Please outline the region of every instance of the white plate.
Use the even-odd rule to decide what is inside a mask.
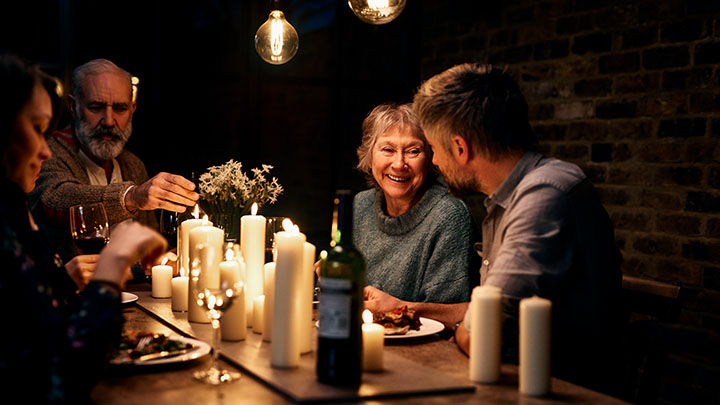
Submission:
[[[420,317],[421,327],[420,325],[420,330],[409,330],[406,334],[400,335],[385,335],[385,339],[403,339],[427,336],[435,334],[444,330],[444,326],[441,322],[428,318]]]
[[[144,361],[140,362],[134,361],[128,363],[118,362],[113,362],[111,359],[111,364],[116,364],[122,366],[147,366],[185,362],[193,360],[209,354],[211,350],[211,346],[205,342],[195,339],[178,336],[173,336],[169,339],[189,344],[193,346],[193,350],[190,351],[181,355]]]
[[[122,292],[121,295],[121,299],[123,304],[131,303],[137,301],[139,297],[137,295],[130,293],[126,292]]]
[[[444,326],[441,322],[428,318],[420,317],[421,325],[419,330],[409,330],[406,334],[400,335],[385,335],[385,339],[403,339],[419,337],[432,335],[440,332],[444,330]],[[315,327],[318,327],[319,321],[315,320]]]

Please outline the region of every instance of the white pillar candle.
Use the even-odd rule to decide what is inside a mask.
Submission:
[[[172,279],[172,300],[171,302],[173,311],[187,311],[188,307],[188,276],[179,276]]]
[[[550,374],[551,348],[551,319],[552,303],[548,300],[535,296],[520,300],[519,312],[519,391],[524,394],[537,396],[544,395],[550,392],[551,378]]]
[[[483,383],[493,383],[499,381],[501,361],[502,294],[501,288],[491,286],[478,286],[473,289],[470,306],[470,330],[469,371],[469,378],[473,381]]]
[[[206,288],[216,289],[220,287],[220,278],[219,265],[223,255],[224,230],[210,225],[202,225],[192,229],[189,233],[190,256],[189,254],[191,274],[189,281],[188,310],[188,320],[192,322],[209,323],[209,320],[206,314],[197,304],[194,296],[194,292]],[[198,274],[195,274],[196,270],[200,270]]]
[[[362,339],[363,355],[362,359],[364,371],[381,371],[383,368],[383,355],[385,332],[385,327],[379,324],[373,323],[373,317],[372,312],[367,309],[363,311]]]
[[[151,268],[152,286],[152,298],[170,298],[172,295],[172,288],[171,283],[173,268],[168,265],[156,265]]]
[[[178,240],[177,243],[177,253],[178,257],[177,264],[180,275],[187,275],[190,268],[189,263],[189,232],[196,227],[203,225],[203,220],[195,218],[183,221],[179,226],[177,233]],[[210,221],[209,225],[213,225]],[[197,206],[196,211],[197,213]]]
[[[264,284],[263,289],[265,292],[264,296],[263,315],[263,324],[261,328],[261,331],[263,335],[263,341],[271,342],[272,338],[272,322],[275,296],[274,295],[275,278],[276,262],[271,262],[264,265]]]
[[[308,242],[304,242],[304,249],[302,266],[300,300],[299,312],[300,312],[299,322],[300,354],[309,353],[312,349],[312,319],[313,309],[312,305],[314,285],[314,271],[315,255],[316,249],[314,245]]]
[[[245,263],[246,277],[246,307],[248,311],[252,311],[252,305],[255,297],[263,294],[263,266],[265,262],[264,256],[265,252],[265,241],[266,219],[260,215],[256,215],[257,210],[257,206],[254,202],[251,215],[242,216],[241,221],[241,249],[243,258]],[[253,325],[249,323],[252,318],[252,313],[248,313],[248,327]]]
[[[237,282],[236,287],[236,295],[229,309],[225,311],[221,319],[221,332],[222,340],[231,341],[238,341],[246,339],[247,330],[246,317],[247,317],[245,305],[245,287],[243,282]],[[225,281],[223,280],[221,284]]]
[[[264,314],[264,308],[265,296],[263,295],[255,297],[253,304],[253,332],[257,334],[263,334]]]
[[[277,258],[275,279],[272,324],[271,366],[276,367],[298,367],[300,356],[300,314],[301,278],[303,267],[304,245],[306,238],[295,226],[293,230],[276,233]]]

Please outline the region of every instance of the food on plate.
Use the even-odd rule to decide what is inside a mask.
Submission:
[[[121,342],[118,349],[118,354],[113,358],[112,363],[119,364],[130,363],[144,356],[151,354],[165,352],[170,353],[189,350],[194,347],[190,344],[170,337],[164,334],[160,334],[132,330],[123,332]]]
[[[389,312],[373,313],[373,322],[383,325],[385,328],[385,335],[403,335],[412,330],[420,330],[421,322],[419,318],[415,315],[415,311],[407,308],[407,306],[402,306]]]

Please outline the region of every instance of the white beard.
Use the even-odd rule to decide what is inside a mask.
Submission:
[[[101,127],[92,128],[86,123],[82,117],[79,116],[75,121],[75,133],[78,140],[94,157],[100,160],[111,160],[117,157],[122,151],[132,132],[132,123],[130,119],[124,131],[116,127],[109,129],[105,129]],[[102,136],[108,134],[115,137],[111,140],[105,140]]]

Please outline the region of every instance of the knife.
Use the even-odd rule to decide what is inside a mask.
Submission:
[[[198,348],[194,346],[189,348],[179,350],[169,351],[162,351],[143,355],[134,360],[137,362],[143,362],[160,358],[165,358],[172,357],[184,354],[192,351]]]

